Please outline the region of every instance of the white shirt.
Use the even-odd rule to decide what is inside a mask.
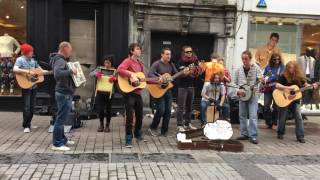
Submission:
[[[5,34],[4,36],[0,36],[0,56],[3,57],[12,57],[12,55],[13,53],[18,54],[20,51],[20,45],[16,39],[10,36]],[[14,49],[14,48],[16,48],[15,52]]]
[[[306,57],[305,55],[306,60],[305,58],[306,62],[306,75],[310,75],[310,61],[311,61],[310,57]]]

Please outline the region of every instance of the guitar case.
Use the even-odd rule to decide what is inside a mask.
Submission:
[[[178,149],[183,150],[206,150],[204,149],[211,150],[221,151],[234,152],[243,152],[244,148],[244,146],[240,141],[234,140],[210,140],[206,137],[205,137],[203,132],[203,128],[199,128],[201,129],[189,130],[184,132],[185,135],[186,133],[186,139],[190,139],[193,141],[191,142],[182,142],[178,141],[177,144]]]
[[[240,141],[234,140],[210,140],[204,137],[200,138],[194,139],[192,139],[192,142],[187,142],[189,143],[183,142],[177,142],[177,145],[178,149],[183,150],[214,150],[218,151],[235,152],[243,152],[244,148],[244,146]]]

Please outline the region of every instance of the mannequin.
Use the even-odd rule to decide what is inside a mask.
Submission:
[[[10,34],[6,33],[2,36],[0,36],[0,51],[1,57],[11,57],[11,58],[15,55],[17,55],[20,51],[20,45],[16,39],[8,35]],[[14,49],[14,48],[16,48],[15,52]]]
[[[13,92],[14,86],[15,85],[13,72],[14,56],[17,55],[20,51],[20,45],[16,39],[12,37],[7,33],[6,33],[2,36],[0,36],[0,59],[1,67],[0,65],[1,71],[1,88],[0,92],[3,94],[6,86],[10,86],[10,94],[14,93]],[[14,52],[14,48],[16,48],[15,50]]]
[[[297,61],[300,66],[300,67],[307,78],[308,83],[313,83],[315,80],[315,62],[316,62],[313,56],[314,56],[314,49],[310,47],[309,47],[305,50],[305,54],[297,59]],[[313,102],[312,97],[313,91],[305,91],[303,94],[302,104],[306,105],[308,105],[303,107],[312,110],[312,106]]]

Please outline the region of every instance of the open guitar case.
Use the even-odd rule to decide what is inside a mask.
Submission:
[[[182,142],[178,141],[177,144],[178,149],[183,150],[214,150],[218,151],[237,152],[243,152],[244,148],[244,146],[240,141],[229,139],[231,140],[211,140],[204,136],[203,132],[203,128],[199,129],[186,131],[184,132],[186,135],[186,139],[190,139],[193,141],[191,142]]]

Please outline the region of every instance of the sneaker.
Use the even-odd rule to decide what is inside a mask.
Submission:
[[[184,126],[185,129],[190,130],[196,130],[197,128],[193,126],[191,125],[193,124],[188,124],[190,125]]]
[[[185,132],[186,131],[184,127],[182,126],[178,126],[177,129],[178,132]]]
[[[247,136],[241,136],[236,139],[238,140],[248,140],[250,138]]]
[[[149,127],[148,131],[151,136],[155,137],[159,136],[155,133],[157,132],[154,132],[154,130],[150,128]]]
[[[75,142],[73,141],[68,140],[66,144],[67,145],[75,145]]]
[[[24,133],[30,133],[30,131],[31,133],[30,128],[24,128]]]
[[[252,138],[251,140],[250,138],[250,142],[253,144],[258,144],[258,140],[256,138]]]
[[[132,143],[127,142],[125,145],[126,148],[133,148],[133,147]]]
[[[57,146],[52,146],[52,150],[57,151],[68,151],[71,149],[69,147],[65,146],[55,147]]]

